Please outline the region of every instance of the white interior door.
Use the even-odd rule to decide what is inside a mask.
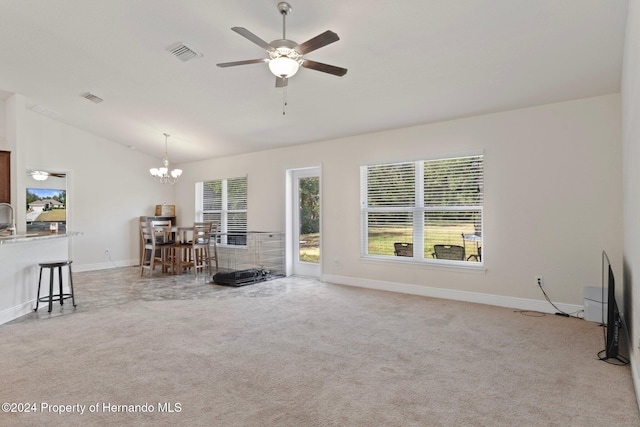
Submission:
[[[321,272],[321,183],[320,168],[305,168],[291,171],[292,202],[290,205],[292,222],[291,233],[291,255],[292,274],[320,278]]]

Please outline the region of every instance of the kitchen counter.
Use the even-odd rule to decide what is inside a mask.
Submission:
[[[0,236],[0,325],[32,311],[36,299],[39,275],[39,263],[57,261],[70,259],[70,253],[71,237],[83,234],[79,232],[68,231],[55,233],[42,232],[36,233],[20,233],[14,236]],[[68,274],[63,274],[64,288],[68,289]],[[49,278],[47,272],[42,277],[43,282],[48,284]],[[47,290],[40,296],[48,294],[48,286],[44,286]],[[57,289],[57,277],[54,281]]]
[[[44,240],[67,237],[71,237],[83,234],[80,232],[66,231],[68,232],[60,232],[56,233],[44,232],[20,233],[16,235],[8,236],[10,235],[0,235],[0,245],[6,244],[19,243],[30,242],[40,240]]]

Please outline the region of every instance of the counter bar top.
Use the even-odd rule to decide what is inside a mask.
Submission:
[[[78,236],[84,234],[81,232],[68,231],[64,232],[53,233],[43,232],[21,233],[11,236],[6,236],[0,235],[0,245],[29,242],[40,240],[46,240],[58,238]]]

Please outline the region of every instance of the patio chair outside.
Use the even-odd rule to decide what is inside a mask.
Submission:
[[[434,246],[434,254],[435,258],[439,259],[458,260],[465,260],[465,250],[463,246],[455,245],[446,245],[438,244]]]
[[[413,244],[411,243],[406,243],[396,242],[398,243],[394,243],[394,254],[397,256],[413,257]]]

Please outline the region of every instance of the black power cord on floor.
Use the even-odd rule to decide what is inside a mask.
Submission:
[[[630,362],[624,356],[618,355],[615,357],[609,357],[606,355],[607,349],[597,352],[598,359],[605,362],[613,365],[622,366],[626,365]],[[585,310],[579,310],[573,313],[567,313],[557,307],[550,299],[542,286],[539,279],[538,281],[538,285],[545,298],[557,311],[555,314],[556,315],[564,317],[572,317],[581,318],[577,315]],[[606,345],[606,325],[600,324],[602,326],[605,343]],[[626,329],[622,328],[625,332],[626,334]]]
[[[548,296],[541,284],[540,280],[538,280],[538,285],[545,298],[550,305],[551,305],[557,310],[555,314],[559,316],[566,317],[573,317],[582,319],[583,318],[577,315],[585,310],[582,310],[582,309],[572,313],[567,313],[562,310],[555,305]]]

